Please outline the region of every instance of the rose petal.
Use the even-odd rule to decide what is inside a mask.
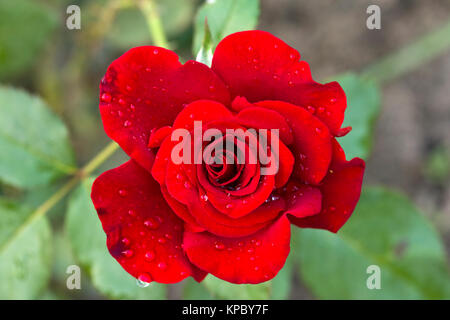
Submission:
[[[278,129],[280,138],[284,143],[289,145],[293,142],[293,138],[292,131],[289,126],[281,115],[275,111],[269,110],[264,108],[254,107],[250,107],[244,109],[237,114],[236,118],[240,124],[247,126],[248,128],[261,129]]]
[[[359,199],[361,190],[365,165],[364,161],[359,158],[355,158],[350,161],[345,161],[345,157],[341,148],[338,143],[334,141],[333,145],[334,153],[333,161],[330,167],[330,172],[325,178],[320,187],[322,195],[322,210],[319,214],[294,221],[297,226],[302,227],[326,229],[333,232],[337,232],[345,223],[350,217]]]
[[[220,236],[229,237],[238,237],[252,234],[271,223],[286,207],[285,200],[281,198],[275,198],[267,201],[250,213],[240,218],[232,218],[218,211],[211,203],[205,191],[200,188],[200,198],[194,198],[189,206],[189,210],[191,214],[200,225],[204,227],[210,232]]]
[[[119,167],[108,171],[97,178],[93,185],[92,192],[92,199],[107,237],[107,246],[111,254],[121,265],[126,271],[136,278],[143,278],[162,283],[171,283],[178,282],[190,275],[200,280],[205,276],[204,272],[199,270],[190,263],[181,247],[183,230],[183,222],[172,211],[166,203],[161,194],[159,185],[154,181],[149,173],[132,160]]]
[[[200,100],[191,103],[184,108],[177,116],[173,124],[174,129],[180,128],[184,128],[190,131],[193,129],[194,121],[202,121],[204,125],[208,122],[215,120],[221,120],[229,118],[233,116],[231,112],[221,103],[209,100]]]
[[[313,184],[317,184],[324,178],[327,173],[332,154],[331,137],[328,129],[320,120],[303,109],[285,102],[275,101],[260,101],[254,105],[274,110],[283,115],[293,131],[294,141],[290,148],[293,152],[295,160],[293,175],[303,181]]]
[[[182,66],[178,60],[178,56],[173,52],[162,48],[150,46],[144,46],[131,49],[111,63],[100,85],[100,111],[106,133],[121,146],[124,151],[146,169],[150,171],[153,158],[153,153],[148,149],[149,136],[152,129],[171,124],[184,105],[200,99],[208,99],[218,101],[225,104],[229,104],[229,95],[223,82],[204,64],[193,61],[188,61]]]
[[[317,214],[321,211],[322,197],[321,193],[319,189],[314,187],[303,185],[300,183],[290,182],[287,187],[285,193],[286,194],[287,206],[286,215],[287,213],[291,222],[297,221],[301,218]]]
[[[325,84],[319,84],[312,79],[309,65],[304,61],[299,61],[300,55],[297,50],[293,49],[284,42],[267,32],[255,30],[234,33],[226,37],[217,45],[212,62],[212,70],[218,74],[229,87],[232,99],[238,96],[246,97],[251,103],[262,100],[278,100],[288,102],[300,107],[314,111],[315,115],[329,127],[331,132],[335,135],[341,134],[340,128],[343,122],[346,105],[345,93],[337,82]],[[240,105],[236,104],[233,108],[237,110]]]
[[[184,247],[191,262],[217,277],[233,283],[250,283],[254,284],[266,281],[272,279],[283,266],[290,251],[290,224],[286,216],[282,216],[278,221],[266,228],[261,230],[250,236],[231,239],[217,236],[206,232],[200,233],[185,232],[183,243]]]

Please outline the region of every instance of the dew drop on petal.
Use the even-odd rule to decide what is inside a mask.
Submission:
[[[152,280],[151,276],[147,273],[143,273],[139,275],[136,282],[138,286],[144,288],[149,286],[152,281]]]
[[[154,260],[155,259],[155,255],[154,251],[147,251],[144,256],[146,260],[150,262]]]
[[[134,253],[132,250],[124,250],[122,253],[122,255],[128,258],[132,257]]]
[[[144,224],[147,228],[155,230],[156,229],[159,227],[159,222],[158,222],[154,219],[153,218],[149,218],[149,219],[144,221]]]
[[[225,245],[224,244],[220,242],[216,242],[215,245],[215,249],[220,250],[221,250],[225,249]]]
[[[108,93],[103,93],[101,96],[101,101],[106,102],[110,102],[111,100],[111,95]]]

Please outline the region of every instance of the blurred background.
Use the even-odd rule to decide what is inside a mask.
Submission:
[[[300,51],[303,59],[309,62],[314,79],[321,82],[336,80],[349,72],[370,78],[378,103],[369,118],[364,139],[370,139],[363,154],[367,161],[364,185],[382,185],[400,191],[409,198],[412,208],[429,221],[444,252],[444,261],[450,250],[450,46],[450,0],[386,0],[382,1],[350,0],[337,1],[329,0],[262,0],[253,2],[260,13],[256,28],[269,31]],[[104,132],[98,110],[98,89],[100,81],[110,63],[131,47],[153,44],[149,24],[152,18],[135,1],[0,0],[0,85],[4,88],[16,88],[38,97],[65,125],[75,168],[84,166],[110,142]],[[320,298],[372,298],[346,284],[328,283],[344,288],[329,295],[313,279],[318,276],[295,271],[302,262],[292,262],[277,282],[266,286],[249,286],[244,293],[215,279],[203,286],[187,281],[181,284],[165,286],[153,284],[148,288],[140,288],[118,268],[115,261],[101,252],[102,258],[88,256],[84,250],[89,244],[74,242],[90,222],[99,228],[88,199],[91,177],[126,161],[127,156],[118,150],[77,186],[75,192],[46,208],[41,206],[64,185],[72,172],[49,179],[50,183],[33,182],[28,188],[26,177],[16,183],[14,179],[1,179],[8,168],[0,168],[0,197],[26,206],[32,214],[44,209],[51,236],[52,249],[41,263],[28,264],[25,256],[18,254],[16,259],[0,262],[0,297],[6,299],[14,298],[53,299],[151,298],[225,298],[235,296],[246,298],[313,299]],[[204,1],[161,0],[152,2],[164,29],[170,48],[178,53],[182,61],[196,58],[192,43],[198,28],[195,22]],[[82,266],[82,290],[68,290],[66,267],[73,264]],[[370,30],[366,27],[367,7],[375,3],[381,7],[381,30]],[[81,30],[71,30],[66,27],[67,7],[76,3],[81,9]],[[402,289],[381,298],[423,298]],[[14,232],[0,227],[0,258],[2,242],[6,242]],[[447,298],[439,289],[430,288],[424,297]],[[406,63],[406,68],[392,71],[390,67],[398,61]],[[412,61],[408,52],[386,59],[417,43],[419,47],[411,47]],[[0,124],[14,122],[2,110]],[[0,94],[0,110],[11,101]],[[426,236],[414,232],[416,241],[428,241]],[[32,273],[30,277],[17,275],[21,262],[24,274]],[[362,107],[375,102],[363,99],[357,103]],[[392,218],[393,234],[399,220]],[[9,280],[11,273],[18,277],[17,282]],[[48,269],[35,276],[36,268]],[[422,274],[429,265],[425,262],[421,267]],[[390,73],[376,71],[387,67]],[[115,270],[106,270],[110,265],[115,265]],[[360,278],[368,278],[364,271]],[[9,207],[9,214],[15,211]],[[114,283],[120,278],[121,284]]]

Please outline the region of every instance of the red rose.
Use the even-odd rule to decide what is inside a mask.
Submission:
[[[347,134],[351,128],[341,128],[347,99],[338,83],[318,84],[312,78],[308,64],[300,59],[299,53],[277,38],[263,31],[249,31],[231,34],[218,44],[210,68],[201,63],[189,61],[182,65],[174,52],[158,47],[148,46],[131,49],[111,64],[100,86],[100,110],[106,133],[119,144],[132,160],[101,175],[93,185],[92,198],[107,237],[107,245],[111,254],[127,272],[144,282],[174,283],[192,275],[199,282],[209,273],[232,283],[259,283],[273,278],[283,266],[290,250],[290,225],[338,231],[351,215],[359,198],[365,163],[357,157],[349,162],[335,138]],[[193,146],[189,153],[185,149],[177,154],[192,161],[174,161],[173,154],[180,145],[173,133],[181,131],[191,134],[188,145]],[[209,140],[195,137],[197,123],[202,131],[212,129],[223,135]],[[270,161],[262,162],[249,142],[254,137],[258,148],[265,151]],[[227,129],[253,132],[245,140],[227,133]],[[201,145],[200,160],[223,159],[221,163],[194,160],[199,154],[194,145]],[[229,142],[234,151],[227,149],[218,152],[215,147]],[[277,141],[277,148],[261,143],[260,138]],[[236,159],[240,151],[245,155],[243,161],[231,163],[229,159]],[[267,171],[275,163],[278,171]],[[203,156],[211,149],[210,158]]]

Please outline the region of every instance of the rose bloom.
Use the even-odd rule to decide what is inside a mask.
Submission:
[[[359,199],[365,164],[359,157],[347,162],[344,152],[335,138],[347,134],[351,128],[341,128],[346,107],[346,96],[338,83],[319,84],[312,79],[309,65],[300,59],[299,53],[281,40],[264,31],[248,31],[231,34],[218,44],[210,67],[195,61],[187,61],[183,66],[175,53],[160,47],[146,46],[131,49],[110,65],[100,85],[100,110],[105,132],[132,158],[128,162],[99,176],[92,187],[92,199],[107,237],[107,246],[111,254],[129,274],[144,282],[175,283],[189,276],[200,282],[208,273],[232,283],[259,283],[272,279],[283,266],[290,251],[290,234],[291,224],[301,228],[317,228],[337,232],[350,217]],[[222,154],[213,153],[214,157],[224,159],[223,163],[186,161],[181,163],[172,160],[173,152],[180,141],[171,136],[178,128],[194,133],[194,121],[200,121],[202,129],[214,129],[223,134],[221,138],[191,142],[200,143],[202,152],[218,143],[227,141],[246,154],[244,163],[230,163],[225,159],[235,157],[232,151],[224,149]],[[266,151],[277,163],[278,171],[261,174],[268,164],[257,160],[248,140],[226,134],[226,129],[255,129],[257,135],[264,128],[269,136],[272,128],[278,130],[279,142],[276,151],[268,144]],[[192,158],[199,156],[192,151]]]

